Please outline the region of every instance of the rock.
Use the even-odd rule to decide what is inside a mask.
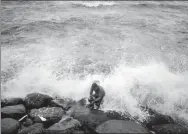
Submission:
[[[7,106],[11,106],[20,104],[24,104],[24,102],[22,98],[7,98],[9,99],[5,99],[1,101],[1,107]]]
[[[140,125],[132,121],[115,120],[110,120],[108,121],[107,121],[104,123],[100,125],[96,128],[96,132],[100,134],[105,133],[137,133],[141,134],[142,133],[147,134],[151,133],[149,131]]]
[[[88,100],[85,96],[85,98],[83,98],[78,101],[77,102],[78,105],[82,106],[86,106],[88,102]]]
[[[3,107],[1,110],[1,117],[4,118],[8,117],[18,119],[25,115],[26,114],[26,110],[23,104],[18,104],[20,105],[9,106]]]
[[[18,133],[19,134],[45,134],[45,130],[42,123],[35,123],[35,124],[26,128],[21,129]]]
[[[45,125],[46,126],[52,125],[52,124],[56,123],[61,120],[62,117],[65,113],[61,108],[57,107],[42,107],[44,108],[36,109],[32,109],[30,113],[29,114],[32,119],[35,119],[33,120],[37,123],[42,123],[42,121]]]
[[[175,124],[174,122],[174,124],[186,127],[187,130],[188,128],[188,121],[187,123],[186,119],[181,117],[182,118],[178,117],[174,117]]]
[[[131,115],[127,114],[121,112],[113,111],[108,110],[110,111],[106,111],[105,114],[106,116],[112,120],[130,120],[130,116]]]
[[[33,123],[33,122],[30,118],[26,118],[24,122],[23,123],[24,127],[28,127],[34,124]]]
[[[64,110],[68,110],[70,108],[72,108],[70,107],[76,104],[76,101],[73,100],[68,98],[64,98],[62,99],[56,99],[51,101],[50,106],[60,107],[64,109]]]
[[[87,127],[88,126],[82,125],[82,129],[85,134],[97,134],[99,133],[95,132],[96,131],[92,129]]]
[[[16,134],[18,132],[19,126],[20,126],[18,121],[14,119],[10,118],[3,118],[5,119],[1,119],[1,133],[4,134]]]
[[[25,103],[26,107],[30,109],[35,108],[39,108],[43,107],[48,106],[51,100],[52,100],[52,96],[51,98],[50,96],[39,93],[30,93],[32,94],[28,94],[25,99]]]
[[[63,118],[60,122],[56,123],[50,127],[46,130],[46,134],[52,134],[56,133],[54,134],[70,133],[74,133],[79,131],[81,126],[80,122],[78,120],[71,118],[73,117],[67,116],[65,117],[67,118]]]
[[[87,134],[83,132],[85,131],[79,130],[75,130],[71,133],[74,134]]]
[[[153,131],[157,134],[162,134],[160,133],[165,134],[188,134],[188,130],[185,128],[181,126],[173,124],[163,124],[161,125],[156,125],[152,126]]]
[[[148,112],[150,115],[146,121],[142,123],[150,130],[152,129],[152,125],[168,124],[174,124],[174,121],[170,116],[161,114],[154,110],[150,109],[148,109]]]
[[[107,117],[103,111],[97,110],[89,110],[88,108],[80,106],[81,105],[77,105],[77,106],[72,107],[67,113],[71,114],[69,115],[76,119],[81,123],[81,125],[92,131],[95,130],[96,127],[102,123],[108,120],[109,120],[111,119]]]

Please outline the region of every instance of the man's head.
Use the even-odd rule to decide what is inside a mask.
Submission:
[[[92,84],[92,88],[94,91],[98,90],[99,86],[98,88],[98,85],[95,83]]]

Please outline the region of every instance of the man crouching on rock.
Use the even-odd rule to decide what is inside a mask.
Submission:
[[[90,90],[90,96],[88,100],[90,103],[88,106],[90,109],[94,109],[94,105],[96,105],[96,109],[98,110],[100,106],[101,102],[102,102],[105,95],[105,91],[104,91],[103,87],[102,87],[96,84],[98,83],[94,82],[92,85],[91,89]],[[95,91],[95,94],[93,94],[93,91]]]

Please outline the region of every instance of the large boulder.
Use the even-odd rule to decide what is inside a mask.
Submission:
[[[30,109],[35,108],[39,108],[43,107],[48,106],[50,102],[52,99],[53,98],[49,96],[44,94],[38,93],[30,93],[32,94],[28,94],[25,99],[25,103],[26,107]]]
[[[77,101],[77,104],[84,107],[89,103],[88,100],[88,98],[86,97],[84,98],[83,98]]]
[[[105,114],[106,116],[112,120],[130,120],[131,119],[130,114],[126,113],[124,113],[116,111],[108,110],[110,111],[106,111]]]
[[[60,122],[56,123],[50,127],[46,130],[46,134],[55,134],[53,133],[57,134],[70,133],[68,134],[73,133],[74,133],[79,131],[81,126],[80,122],[78,120],[71,118],[73,117],[67,116],[64,118],[62,118]]]
[[[24,105],[22,104],[18,104],[20,105],[9,106],[3,107],[1,110],[1,117],[4,118],[8,117],[18,119],[20,118],[26,114],[26,109]]]
[[[4,134],[16,134],[18,132],[19,126],[20,126],[18,121],[14,119],[10,118],[3,118],[5,119],[1,119],[1,133]]]
[[[188,134],[188,129],[187,129],[184,127],[178,125],[172,124],[163,124],[161,125],[154,125],[152,126],[152,130],[157,134]]]
[[[152,125],[168,124],[174,124],[174,120],[169,116],[168,115],[164,115],[154,110],[149,108],[148,111],[149,115],[146,121],[143,122],[143,123],[147,128],[151,130],[152,129]]]
[[[186,127],[187,130],[188,128],[188,123],[185,118],[180,117],[182,118],[176,117],[174,117],[175,124],[174,122],[174,124]]]
[[[95,130],[96,127],[102,123],[108,120],[109,120],[111,119],[107,117],[103,111],[97,110],[91,110],[85,107],[79,106],[81,105],[77,105],[73,107],[66,113],[68,114],[79,121],[81,124],[83,126],[91,130]]]
[[[73,100],[68,98],[60,98],[62,99],[57,99],[53,100],[50,102],[50,106],[59,107],[63,108],[64,110],[68,110],[70,108],[72,108],[70,107],[76,104],[76,101]]]
[[[33,125],[22,129],[17,133],[20,134],[45,134],[45,130],[42,123],[36,123]]]
[[[42,107],[44,108],[36,109],[32,109],[30,113],[29,114],[32,119],[37,123],[42,123],[42,121],[45,125],[46,126],[52,125],[52,124],[56,123],[61,120],[62,116],[66,113],[61,109],[63,108],[57,107]]]
[[[33,120],[29,119],[31,118],[27,118],[22,122],[24,123],[22,123],[24,127],[28,127],[32,125],[33,125]]]
[[[149,134],[150,132],[146,129],[140,125],[132,121],[115,120],[110,120],[108,121],[107,121],[104,123],[100,125],[96,128],[96,132],[100,134],[107,133],[132,133],[130,134],[134,133],[138,133],[141,134],[141,133],[145,134]]]
[[[9,98],[1,100],[1,107],[7,106],[11,106],[20,104],[24,104],[24,102],[22,98]]]

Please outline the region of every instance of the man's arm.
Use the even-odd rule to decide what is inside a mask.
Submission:
[[[105,94],[103,90],[101,90],[99,94],[99,97],[98,98],[93,101],[96,102],[100,100],[104,97]]]
[[[93,101],[94,102],[96,102],[102,99],[102,97],[100,95],[98,98]]]
[[[90,93],[90,97],[93,93],[93,88],[91,86]]]

